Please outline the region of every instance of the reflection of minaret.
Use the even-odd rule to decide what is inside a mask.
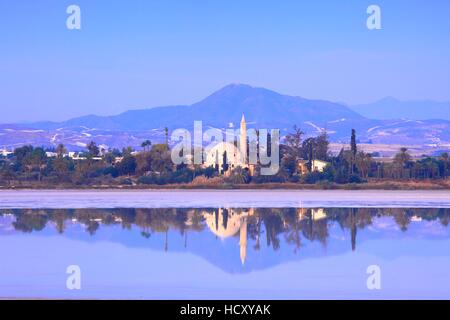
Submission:
[[[352,226],[351,234],[352,250],[353,251],[355,251],[356,247],[356,237],[357,231],[356,226]]]
[[[356,221],[356,216],[355,209],[352,209],[351,216],[351,239],[352,251],[355,251],[356,247],[356,236],[357,232]]]
[[[240,258],[243,265],[244,265],[246,257],[247,249],[247,217],[243,217],[241,221],[240,232],[240,241],[239,246],[240,244]]]
[[[165,252],[169,251],[168,250],[168,228],[166,229],[165,238]]]
[[[247,231],[248,217],[256,214],[253,208],[247,209],[249,210],[220,208],[212,214],[206,211],[202,211],[206,221],[206,223],[210,230],[218,237],[223,239],[236,236],[239,232],[240,240],[239,238],[240,254],[240,258],[243,265],[246,261],[247,249]]]
[[[247,162],[247,138],[246,123],[245,118],[243,113],[242,118],[240,124],[240,146],[241,160],[241,164],[246,164]]]
[[[297,208],[296,213],[297,211],[297,219],[300,221],[308,217],[307,216],[308,209],[304,208]]]

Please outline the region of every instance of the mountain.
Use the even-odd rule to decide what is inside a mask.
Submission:
[[[441,119],[450,120],[450,101],[446,102],[439,102],[428,100],[406,101],[401,101],[391,97],[387,97],[372,103],[350,106],[351,109],[360,114],[368,118],[375,119],[397,119],[404,118],[414,120]]]
[[[389,101],[398,101],[393,99],[384,99],[378,108],[377,119],[366,117],[345,105],[322,100],[311,100],[300,97],[284,95],[264,88],[257,88],[241,84],[231,84],[217,91],[199,102],[189,105],[179,105],[127,111],[118,115],[108,116],[87,115],[62,122],[40,122],[25,124],[0,125],[0,146],[10,149],[25,144],[30,144],[51,147],[63,142],[71,150],[83,149],[92,140],[104,147],[122,148],[126,146],[139,147],[143,140],[149,139],[154,142],[164,141],[164,128],[167,127],[171,130],[178,128],[192,129],[194,121],[203,121],[203,128],[213,127],[221,129],[228,128],[232,123],[235,128],[239,126],[239,122],[244,112],[249,128],[280,129],[283,136],[296,124],[308,135],[316,135],[326,129],[331,141],[348,143],[351,128],[356,129],[358,140],[362,143],[411,145],[428,145],[450,147],[450,120],[418,120],[404,119],[408,113],[400,115],[400,111],[392,111],[393,107],[389,107]]]
[[[131,110],[118,115],[105,117],[92,115],[81,117],[58,123],[44,122],[32,124],[29,126],[49,130],[60,128],[87,127],[102,130],[115,130],[132,131],[147,130],[167,127],[172,128],[191,128],[195,120],[201,120],[206,125],[220,128],[227,127],[231,121],[238,125],[243,112],[249,121],[257,123],[261,127],[291,127],[296,123],[300,124],[306,121],[311,121],[323,124],[327,122],[344,118],[362,121],[363,117],[346,106],[340,104],[319,100],[310,100],[298,97],[284,95],[262,88],[255,88],[248,85],[238,84],[230,84],[197,103],[187,106],[169,106],[138,110]]]

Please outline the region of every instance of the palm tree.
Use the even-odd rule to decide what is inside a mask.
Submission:
[[[35,148],[26,160],[31,172],[33,168],[37,168],[38,170],[38,180],[40,183],[42,176],[42,172],[45,167],[46,167],[47,161],[47,157],[45,152],[43,148]]]
[[[167,147],[169,143],[168,137],[169,131],[168,127],[165,127],[164,132],[165,130],[165,138],[166,142],[165,140]]]
[[[144,150],[145,151],[149,149],[151,145],[151,141],[149,140],[144,140],[146,141],[142,142],[141,146]]]
[[[401,151],[395,155],[394,162],[398,163],[398,164],[402,165],[402,167],[406,165],[411,159],[411,157],[407,150],[408,150],[407,148],[403,147],[399,150]]]
[[[401,179],[403,176],[403,169],[405,169],[411,161],[411,156],[408,152],[408,149],[404,147],[400,148],[400,152],[395,155],[394,159],[394,163],[397,167],[398,173],[398,175]]]
[[[356,166],[358,170],[361,174],[363,178],[367,178],[369,172],[371,167],[372,160],[372,156],[369,154],[362,151],[357,152],[356,161]]]

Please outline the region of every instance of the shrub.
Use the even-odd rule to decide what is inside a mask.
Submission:
[[[314,184],[320,181],[331,181],[334,179],[333,178],[329,173],[325,172],[312,172],[307,174],[302,177],[302,182],[308,184]]]
[[[286,179],[283,175],[279,174],[275,175],[260,175],[252,177],[252,178],[251,182],[256,184],[269,183],[283,183],[287,180]]]
[[[209,178],[205,176],[201,175],[203,176],[197,176],[191,183],[192,185],[196,185],[215,186],[222,185],[224,184],[224,180],[223,178],[218,176],[216,177]]]
[[[102,169],[101,169],[100,173],[103,175],[111,175],[111,177],[115,178],[119,176],[119,170],[116,168],[112,166],[108,166],[110,167],[106,167]]]
[[[355,174],[354,174],[350,176],[348,180],[349,183],[362,183],[363,181],[359,175]]]
[[[138,184],[156,184],[156,180],[154,176],[142,176],[137,179]]]
[[[119,183],[122,185],[133,185],[133,183],[131,179],[129,178],[124,178],[126,179],[121,179]]]

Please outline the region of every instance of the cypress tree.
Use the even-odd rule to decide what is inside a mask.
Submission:
[[[357,149],[356,138],[356,134],[355,129],[352,129],[351,134],[351,174],[353,174],[355,170],[354,170],[356,159]]]

